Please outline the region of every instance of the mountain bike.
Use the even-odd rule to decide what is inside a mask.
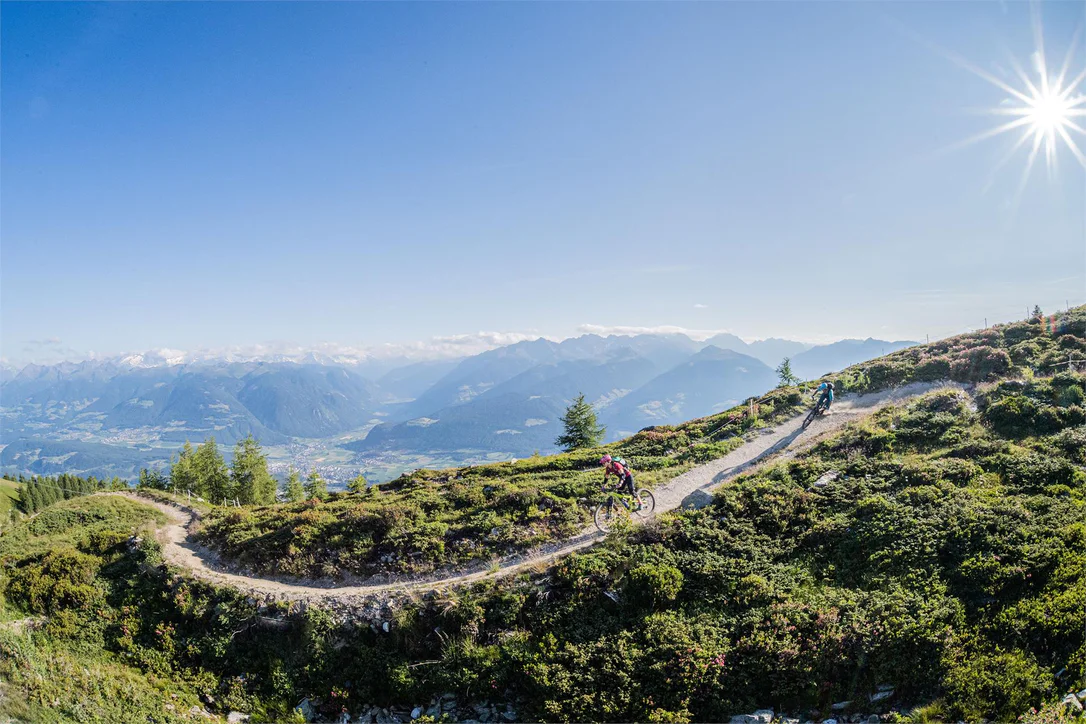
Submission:
[[[596,506],[593,512],[593,518],[596,526],[602,533],[607,533],[620,524],[629,524],[632,518],[646,519],[652,514],[655,508],[655,500],[653,494],[647,489],[638,489],[637,494],[641,502],[639,508],[636,500],[627,494],[620,493],[618,490],[605,485],[602,490],[609,493],[608,497]]]
[[[828,396],[822,395],[816,405],[810,412],[802,423],[802,429],[806,430],[815,418],[823,414],[828,408]]]

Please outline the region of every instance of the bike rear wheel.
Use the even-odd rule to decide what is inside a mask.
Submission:
[[[641,507],[633,512],[640,518],[647,518],[653,514],[655,507],[655,499],[652,493],[647,489],[639,489],[638,494],[641,501]]]

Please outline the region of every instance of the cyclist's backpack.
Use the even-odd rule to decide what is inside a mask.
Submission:
[[[624,458],[616,456],[612,456],[612,462],[617,463],[624,469],[628,472],[630,471],[630,467]]]

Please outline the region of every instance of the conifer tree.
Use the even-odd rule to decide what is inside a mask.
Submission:
[[[314,469],[307,478],[304,486],[307,499],[311,499],[315,498],[323,500],[327,495],[327,483],[320,475],[318,471]]]
[[[167,477],[157,470],[151,470],[144,468],[139,472],[138,487],[147,489],[164,490],[168,490],[169,481]]]
[[[567,409],[563,417],[564,434],[556,439],[555,444],[562,447],[567,451],[597,446],[602,442],[605,432],[605,428],[599,425],[595,412],[591,405],[586,402],[582,392]]]
[[[176,493],[194,493],[199,489],[195,466],[194,453],[191,443],[187,440],[180,450],[177,459],[172,462],[170,472],[170,489]]]
[[[357,476],[348,483],[347,488],[350,491],[357,494],[365,492],[369,486],[363,474],[359,473],[359,475]]]
[[[234,495],[229,474],[224,460],[217,447],[213,435],[197,448],[193,456],[194,466],[199,495],[217,503],[227,500],[233,500]]]
[[[286,486],[286,497],[289,502],[296,503],[305,500],[305,490],[302,484],[300,476],[297,470],[292,465],[289,469]]]
[[[276,482],[267,469],[266,459],[257,441],[251,435],[237,442],[234,451],[231,478],[236,497],[242,505],[263,505],[275,502]]]
[[[36,485],[30,480],[24,482],[23,486],[20,491],[20,495],[19,506],[23,512],[29,515],[35,512],[36,508],[35,506],[34,495]]]
[[[790,361],[790,357],[785,357],[775,371],[778,376],[779,382],[778,387],[784,387],[797,384],[801,381],[793,372]]]

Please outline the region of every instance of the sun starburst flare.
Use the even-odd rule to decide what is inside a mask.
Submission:
[[[1024,147],[1030,147],[1015,198],[1015,206],[1025,187],[1037,159],[1042,152],[1050,177],[1057,173],[1061,149],[1065,147],[1085,170],[1086,158],[1075,137],[1086,136],[1086,129],[1075,120],[1086,115],[1086,96],[1079,89],[1086,77],[1086,67],[1070,78],[1071,64],[1081,32],[1077,31],[1057,72],[1047,64],[1039,10],[1035,3],[1031,8],[1035,50],[1031,57],[1033,74],[1028,73],[1013,56],[1011,63],[1017,82],[1008,82],[952,54],[942,53],[953,62],[1006,93],[1006,97],[997,107],[981,110],[983,114],[1010,117],[1008,121],[955,144],[950,148],[958,148],[1008,133],[1018,133],[1018,138],[999,160],[990,175],[985,190],[991,186],[998,172]]]

